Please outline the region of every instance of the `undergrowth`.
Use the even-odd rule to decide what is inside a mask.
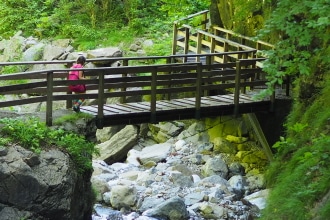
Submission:
[[[93,115],[81,112],[77,113],[79,114],[70,114],[64,115],[59,118],[58,117],[55,121],[54,119],[54,125],[61,125],[66,122],[76,122],[78,120],[82,118],[89,119],[95,118],[94,117]]]
[[[21,146],[34,152],[40,154],[42,150],[46,150],[53,147],[57,147],[65,151],[70,155],[77,166],[78,172],[82,173],[83,172],[92,169],[92,162],[91,158],[93,154],[98,153],[93,143],[86,140],[83,136],[60,129],[54,129],[47,127],[45,123],[40,121],[39,118],[33,117],[26,118],[6,118],[0,119],[0,134],[2,134],[0,138],[0,146],[10,146],[13,144],[20,144]]]
[[[263,211],[261,219],[269,219],[274,220],[279,219],[293,220],[297,219],[301,220],[318,219],[328,219],[330,211],[330,199],[325,196],[330,192],[330,110],[330,86],[328,82],[329,77],[325,77],[323,86],[318,95],[308,106],[304,106],[302,103],[296,102],[288,118],[286,126],[287,130],[287,136],[283,138],[273,146],[277,151],[275,160],[271,164],[267,171],[266,178],[268,187],[272,190],[267,201],[267,207]],[[324,197],[326,201],[322,201]]]

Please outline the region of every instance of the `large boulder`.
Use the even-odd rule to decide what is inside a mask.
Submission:
[[[100,48],[92,50],[88,50],[87,53],[87,59],[106,58],[117,57],[121,57],[123,56],[123,52],[117,47],[108,47],[104,48]],[[93,62],[97,65],[106,66],[110,66],[113,64],[106,61],[97,61],[99,62]]]
[[[93,202],[90,179],[91,175],[90,171],[83,173],[78,173],[74,164],[68,154],[56,149],[43,150],[39,155],[16,145],[9,147],[0,147],[0,220],[25,219],[51,220],[64,219],[75,219],[86,220],[91,218]]]
[[[158,219],[180,220],[182,220],[189,219],[189,214],[187,210],[184,202],[185,201],[178,197],[173,197],[162,203],[158,205],[154,208],[148,210],[143,213],[144,216],[146,216]]]
[[[100,144],[97,145],[96,148],[99,149],[100,155],[95,157],[94,159],[101,160],[105,161],[107,164],[111,164],[117,162],[126,160],[125,159],[127,154],[132,147],[137,143],[138,135],[138,129],[137,127],[132,125],[128,125],[117,133],[109,140]]]

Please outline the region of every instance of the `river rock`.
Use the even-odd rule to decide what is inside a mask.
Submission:
[[[1,151],[0,162],[0,219],[37,219],[44,220],[48,219],[52,220],[61,219],[90,219],[92,212],[92,199],[91,185],[89,181],[91,173],[87,172],[83,175],[77,173],[74,164],[66,153],[56,149],[42,150],[40,154],[36,154],[17,145]]]

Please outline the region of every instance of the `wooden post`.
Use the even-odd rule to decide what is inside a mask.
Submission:
[[[235,83],[234,100],[234,116],[237,117],[239,112],[239,103],[240,87],[240,71],[241,65],[240,67],[240,62],[238,59],[236,62],[236,68]]]
[[[223,52],[224,50],[224,52],[228,52],[229,48],[229,46],[228,42],[224,42]],[[228,61],[228,55],[224,53],[223,58],[223,63],[227,63]]]
[[[202,30],[206,31],[206,26],[207,28],[206,23],[206,22],[208,18],[208,12],[205,12],[203,15],[203,19],[202,17],[203,23]]]
[[[201,100],[202,92],[201,88],[202,82],[202,75],[201,77],[202,71],[202,63],[198,63],[197,66],[197,70],[196,75],[197,73],[196,83],[196,87],[195,104],[195,117],[196,119],[200,119],[201,115]]]
[[[172,62],[172,57],[169,57],[166,59],[166,63],[169,64]],[[166,99],[169,100],[171,99],[171,94],[169,91],[166,95]],[[171,88],[171,79],[168,79],[168,83],[167,88]],[[167,75],[171,75],[172,73],[172,71],[167,72]]]
[[[186,27],[185,28],[185,36],[184,43],[185,41],[184,48],[184,54],[188,54],[189,52],[189,47],[190,33],[190,29]],[[185,55],[183,63],[184,62],[185,64],[188,60],[186,59],[188,59]]]
[[[53,117],[52,116],[53,98],[53,72],[49,71],[47,73],[47,93],[46,110],[46,125],[48,126],[52,126]]]
[[[202,48],[202,35],[203,37],[202,33],[198,32],[197,35],[197,54],[201,54]],[[196,56],[196,62],[200,62],[200,57],[198,56]]]
[[[157,87],[157,70],[155,66],[152,70],[151,90],[150,110],[151,114],[150,122],[153,123],[157,122],[156,121],[156,97],[157,91],[156,93]]]
[[[172,55],[175,55],[176,54],[177,40],[178,40],[177,37],[178,33],[178,29],[177,25],[178,26],[177,22],[174,22],[173,28],[173,32],[172,47]]]
[[[122,96],[120,99],[120,103],[126,103],[126,96]],[[123,92],[125,92],[127,88],[123,86],[123,88],[122,86],[120,90]],[[122,78],[123,78],[127,77],[127,73],[122,73]]]
[[[256,43],[256,49],[257,51],[261,50],[261,47],[258,41]],[[257,52],[255,57],[258,58],[258,55]]]
[[[103,118],[104,120],[104,115],[103,110],[104,106],[104,71],[100,71],[98,75],[99,80],[98,97],[98,114],[96,124],[97,128],[102,129],[104,127]]]
[[[70,98],[71,99],[67,99],[66,102],[66,107],[67,109],[71,109],[72,107],[72,99]],[[67,94],[68,95],[72,95],[72,91],[68,91]]]
[[[71,109],[72,107],[72,98],[70,98],[66,100],[66,107],[67,109]],[[72,95],[72,90],[71,92],[68,88],[67,93],[67,95]],[[68,81],[68,76],[67,79]]]
[[[211,53],[215,53],[215,48],[216,42],[213,36],[211,39],[210,45],[211,43],[210,52]],[[213,64],[214,62],[214,56],[211,56],[210,59],[210,63]]]

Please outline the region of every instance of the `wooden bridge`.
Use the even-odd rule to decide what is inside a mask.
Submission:
[[[276,94],[261,100],[254,100],[253,96],[257,88],[265,88],[267,81],[262,68],[262,61],[266,59],[261,54],[260,46],[272,47],[266,43],[255,42],[256,48],[242,44],[250,39],[219,28],[214,29],[217,34],[211,34],[202,30],[192,33],[192,27],[185,25],[183,29],[177,28],[178,23],[174,23],[173,54],[169,56],[137,57],[121,57],[102,59],[88,59],[87,62],[104,62],[111,63],[119,61],[124,65],[117,67],[84,68],[85,75],[90,79],[84,80],[78,80],[74,82],[66,80],[69,69],[56,69],[0,75],[0,95],[14,94],[17,99],[8,101],[0,101],[0,109],[6,107],[33,103],[46,102],[46,125],[53,125],[53,102],[66,100],[68,110],[72,107],[71,100],[78,97],[95,100],[95,105],[81,106],[81,111],[95,116],[98,128],[112,125],[123,124],[153,123],[170,120],[185,119],[225,115],[234,115],[262,111],[272,111]],[[22,62],[0,63],[0,66],[15,65],[64,64],[69,66],[75,61],[41,61],[37,62]],[[68,84],[86,84],[88,90],[86,94],[73,94],[68,91]],[[147,62],[150,64],[135,66],[129,64],[139,59]],[[110,98],[118,100],[113,104],[106,104]],[[29,94],[28,98],[20,98],[19,94]],[[229,36],[240,39],[241,43],[234,41]],[[206,18],[203,24],[208,20],[203,12],[198,14]],[[225,33],[227,37],[220,37]],[[184,49],[180,53],[180,47]]]

